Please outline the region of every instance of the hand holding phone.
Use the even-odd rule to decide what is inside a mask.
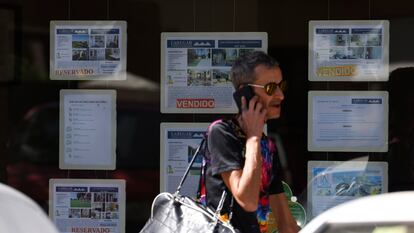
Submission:
[[[240,113],[241,111],[241,97],[244,96],[246,100],[246,106],[248,109],[248,105],[250,101],[255,95],[253,90],[251,86],[246,85],[241,88],[242,89],[237,90],[233,93],[233,97],[236,103]]]
[[[256,96],[251,86],[246,85],[234,92],[233,96],[239,110],[239,117],[237,118],[239,122],[239,126],[241,127],[247,138],[254,136],[260,138],[262,134],[264,125],[266,120],[266,111],[260,102],[258,97],[256,97],[256,101],[252,101],[251,105],[254,104],[257,106],[249,106],[251,100]],[[242,108],[241,99],[244,95],[246,102],[246,108],[242,113]]]

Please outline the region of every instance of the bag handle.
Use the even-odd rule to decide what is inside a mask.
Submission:
[[[190,163],[185,172],[180,182],[174,195],[176,196],[180,191],[184,182],[187,177],[190,170],[195,161],[195,160],[199,153],[201,148],[204,146],[206,139],[205,141],[205,137],[204,136],[200,144],[194,154],[192,159],[191,159]]]
[[[175,193],[174,192],[174,197],[177,197],[179,194],[181,190],[183,184],[188,175],[189,172],[195,161],[195,160],[199,154],[200,151],[203,147],[206,142],[206,137],[204,136],[198,147],[195,152],[192,159],[191,159],[190,163],[187,168],[179,184]],[[222,208],[224,204],[224,200],[225,200],[227,194],[225,190],[224,190],[222,194],[222,196],[220,200],[219,205],[216,211],[216,216],[218,216],[217,213],[220,213]],[[233,203],[234,199],[232,195],[231,196],[231,200],[229,218],[229,222],[232,218],[233,212]]]

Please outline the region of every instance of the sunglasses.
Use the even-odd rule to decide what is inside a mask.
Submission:
[[[266,94],[270,96],[274,94],[277,89],[278,86],[282,92],[285,92],[287,89],[287,82],[284,80],[283,80],[278,83],[272,82],[271,82],[264,85],[252,84],[248,84],[246,85],[256,87],[263,88]]]

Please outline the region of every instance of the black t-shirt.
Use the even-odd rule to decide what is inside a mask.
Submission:
[[[212,125],[208,135],[208,158],[209,161],[206,166],[206,201],[207,205],[215,210],[220,200],[223,191],[230,193],[221,177],[221,173],[239,169],[243,169],[244,163],[243,150],[245,150],[245,138],[244,134],[238,126],[237,121],[233,119],[219,122]],[[232,210],[233,214],[231,222],[234,227],[241,232],[251,233],[260,232],[259,226],[257,221],[256,212],[248,212],[242,209],[234,199]],[[269,190],[269,194],[275,194],[284,192],[278,172],[278,168],[277,155],[274,155],[273,164],[273,178]],[[228,194],[221,213],[229,213],[232,196]]]

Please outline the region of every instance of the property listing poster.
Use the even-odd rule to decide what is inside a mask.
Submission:
[[[161,37],[161,113],[236,113],[237,109],[232,96],[234,89],[231,82],[230,75],[230,70],[236,58],[252,51],[257,50],[267,51],[267,33],[263,32],[254,32],[250,33],[162,33]]]
[[[379,194],[388,192],[388,162],[368,162],[367,156],[365,161],[308,161],[308,183],[309,187],[308,194],[308,213],[311,217],[315,217],[328,209],[340,204],[360,197]]]
[[[194,154],[201,142],[207,130],[209,123],[161,123],[160,132],[161,137],[160,176],[160,188],[161,192],[167,192],[174,193],[190,162]],[[195,197],[199,183],[199,178],[201,170],[202,160],[202,155],[199,154],[194,163],[189,173],[181,190],[182,195],[185,195]]]
[[[127,43],[126,32],[126,21],[51,21],[50,26],[50,78],[53,80],[126,80],[126,49]]]
[[[110,180],[88,179],[51,179],[49,182],[49,197],[50,201],[49,208],[49,215],[51,219],[61,233],[78,233],[85,232],[108,233],[125,233],[125,180]]]
[[[389,21],[385,20],[371,20],[367,21],[309,21],[309,81],[388,81],[389,59]]]
[[[336,151],[369,152],[388,152],[388,92],[384,91],[310,91],[308,94],[308,151]]]
[[[60,146],[59,167],[62,169],[83,169],[106,170],[114,170],[116,166],[116,90],[79,90],[81,89],[71,90],[67,89],[60,91]]]

